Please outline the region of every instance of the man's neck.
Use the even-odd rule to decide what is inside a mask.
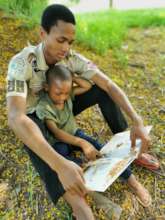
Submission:
[[[43,43],[43,52],[45,59],[47,65],[50,66],[57,63],[59,61],[54,61],[47,51],[45,46]]]

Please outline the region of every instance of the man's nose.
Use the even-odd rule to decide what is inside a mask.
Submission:
[[[70,46],[68,42],[66,42],[68,41],[64,42],[63,46],[62,50],[63,48],[63,52],[68,52],[70,48]]]

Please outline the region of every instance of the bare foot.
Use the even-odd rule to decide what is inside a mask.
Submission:
[[[138,201],[141,202],[139,203],[145,207],[147,207],[151,205],[152,200],[150,195],[147,189],[145,189],[143,185],[139,182],[136,179],[134,175],[131,175],[129,178],[127,184],[128,182],[128,185],[136,196]]]

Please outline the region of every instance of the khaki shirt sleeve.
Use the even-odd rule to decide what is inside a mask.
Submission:
[[[20,96],[26,98],[27,96],[27,83],[29,71],[29,65],[26,60],[26,59],[22,57],[17,55],[18,56],[13,57],[10,62],[8,67],[7,82],[7,97],[12,96]]]
[[[91,79],[96,73],[100,72],[100,71],[94,63],[92,63],[92,62],[81,55],[77,53],[72,51],[72,53],[68,61],[68,66],[71,72],[75,73],[88,80],[92,80]]]
[[[43,121],[48,120],[55,121],[53,122],[58,123],[58,121],[56,117],[55,112],[54,113],[48,103],[44,102],[45,101],[40,101],[36,108],[36,114],[39,119]]]

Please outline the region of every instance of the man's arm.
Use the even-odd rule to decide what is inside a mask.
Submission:
[[[73,87],[73,94],[75,95],[79,95],[84,93],[89,90],[92,86],[90,82],[82,78],[76,76],[74,77],[73,78],[73,82],[76,83],[76,86]]]
[[[111,80],[104,74],[102,72],[98,72],[100,73],[97,73],[92,77],[92,81],[106,92],[114,101],[117,104],[121,107],[130,118],[132,120],[133,126],[131,131],[131,135],[132,147],[136,145],[135,144],[136,138],[140,138],[142,141],[142,151],[144,151],[147,149],[150,142],[150,139],[145,128],[144,127],[143,122],[141,118],[136,112],[131,104],[129,100],[123,91]]]
[[[48,143],[43,136],[39,128],[30,118],[26,116],[25,112],[26,106],[26,98],[18,96],[10,96],[7,98],[8,112],[8,119],[9,125],[15,133],[23,142],[26,145],[34,152],[43,160],[55,171],[56,171],[66,191],[73,191],[81,195],[86,194],[86,189],[84,184],[83,175],[81,168],[75,164],[67,160],[56,152]],[[67,173],[65,171],[67,167]]]

